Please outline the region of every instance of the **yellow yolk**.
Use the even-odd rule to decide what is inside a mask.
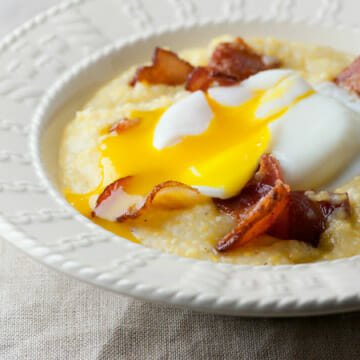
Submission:
[[[255,121],[255,111],[259,102],[260,96],[256,96],[242,106],[236,107],[223,106],[208,98],[209,105],[215,115],[206,131],[198,136],[187,136],[179,144],[159,150],[153,148],[153,136],[155,128],[165,109],[150,111],[133,111],[130,117],[141,119],[139,124],[119,134],[106,137],[100,146],[102,158],[109,158],[119,177],[133,175],[134,179],[130,193],[137,194],[145,196],[155,185],[168,180],[174,180],[190,185],[223,188],[226,194],[236,194],[247,182],[257,167],[261,155],[267,147],[270,137],[267,121]]]

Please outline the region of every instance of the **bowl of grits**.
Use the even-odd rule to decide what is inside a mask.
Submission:
[[[69,122],[62,135],[59,159],[62,191],[68,202],[88,218],[114,233],[146,246],[176,255],[237,264],[291,264],[343,258],[358,252],[353,236],[358,232],[357,199],[360,193],[357,162],[360,152],[360,100],[355,92],[335,81],[354,60],[354,56],[330,48],[271,38],[245,38],[221,35],[199,48],[185,49],[177,53],[166,47],[155,47],[151,64],[132,66],[100,88]],[[271,196],[277,196],[281,199],[266,205]]]
[[[298,274],[317,274],[320,268],[338,266],[360,254],[360,66],[356,50],[339,38],[329,42],[330,30],[317,25],[313,42],[306,41],[315,29],[300,24],[219,22],[161,32],[110,46],[76,66],[51,89],[36,117],[33,135],[34,151],[39,173],[57,200],[64,206],[81,215],[81,221],[107,233],[133,249],[133,259],[144,251],[157,259],[166,259],[166,268],[185,266],[193,274],[184,282],[197,284],[205,270],[220,284],[229,273],[247,272],[248,278],[274,276],[289,283],[298,292]],[[232,280],[227,291],[231,293],[244,285]],[[316,288],[317,280],[310,276],[311,287]]]

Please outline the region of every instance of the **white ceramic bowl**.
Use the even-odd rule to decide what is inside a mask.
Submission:
[[[196,46],[202,46],[215,36],[228,33],[244,36],[267,36],[312,42],[331,46],[349,52],[360,52],[359,33],[348,28],[324,27],[316,24],[286,23],[256,20],[250,21],[228,21],[206,22],[171,28],[132,38],[109,46],[76,65],[51,87],[39,105],[32,121],[30,141],[32,160],[42,185],[30,192],[34,203],[51,203],[52,211],[43,213],[45,226],[40,226],[36,238],[30,239],[22,228],[5,221],[0,222],[0,230],[8,230],[10,240],[34,257],[51,266],[74,277],[116,292],[154,301],[189,307],[202,311],[251,316],[280,316],[317,314],[351,310],[360,308],[360,287],[357,282],[360,265],[360,256],[334,261],[311,264],[274,266],[239,266],[207,262],[165,254],[155,250],[146,248],[116,236],[100,228],[78,213],[64,200],[58,187],[58,147],[62,129],[75,110],[79,109],[91,92],[124,69],[148,59],[155,46],[168,46],[175,50]]]

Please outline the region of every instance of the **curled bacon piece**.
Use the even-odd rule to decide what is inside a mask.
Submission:
[[[138,82],[146,82],[150,84],[156,84],[177,85],[185,83],[188,76],[194,69],[192,65],[186,61],[179,58],[174,52],[157,47],[154,52],[151,66],[147,66],[139,67],[129,84],[133,87]]]
[[[358,93],[356,94],[360,95],[360,57],[356,58],[353,63],[342,71],[334,80],[337,85],[348,90],[348,91]]]
[[[222,86],[232,85],[249,77],[261,71],[275,68],[280,66],[280,61],[276,60],[270,62],[263,56],[254,51],[244,40],[238,37],[234,42],[230,42],[220,43],[215,49],[210,59],[208,66],[197,68],[192,72],[187,80],[186,89],[190,91],[202,90],[206,91],[211,84],[215,82]]]
[[[134,195],[128,195],[127,190],[133,177],[129,176],[127,177],[121,178],[108,185],[104,190],[99,196],[97,200],[94,208],[92,212],[92,217],[100,217],[111,221],[115,221],[119,213],[123,213],[127,211],[134,206],[138,206],[142,201],[142,197]]]
[[[236,227],[222,239],[218,243],[216,247],[217,251],[225,251],[244,244],[258,236],[266,233],[280,239],[290,239],[302,241],[317,247],[321,233],[325,230],[328,217],[337,209],[341,209],[349,216],[351,211],[348,195],[328,192],[317,193],[313,191],[291,191],[288,185],[284,184],[280,169],[279,164],[271,155],[262,155],[259,170],[243,189],[238,196],[226,200],[214,199],[216,206],[221,210],[231,215],[236,221]]]
[[[173,181],[167,181],[155,186],[145,198],[137,195],[132,195],[128,193],[128,189],[131,185],[132,176],[121,178],[106,187],[98,199],[95,207],[91,215],[114,221],[122,222],[130,219],[134,219],[140,216],[151,207],[156,197],[157,199],[157,204],[163,207],[176,209],[188,206],[199,200],[201,196],[198,190],[179,182]]]
[[[242,245],[259,236],[265,234],[285,208],[289,200],[290,187],[283,181],[278,161],[269,154],[264,154],[261,159],[259,170],[243,189],[238,196],[228,199],[213,199],[218,208],[231,215],[236,221],[236,225],[232,231],[226,235],[217,243],[216,248],[219,251],[226,251]]]
[[[287,205],[276,221],[268,231],[268,234],[280,239],[294,239],[308,243],[315,247],[318,245],[321,233],[326,229],[326,223],[329,216],[337,209],[342,209],[348,215],[350,215],[350,202],[347,194],[327,193],[328,199],[319,201],[312,199],[308,191],[291,191],[289,195],[289,201]]]
[[[140,119],[136,118],[131,118],[124,117],[126,118],[123,118],[118,121],[109,128],[109,131],[110,133],[115,132],[119,134],[122,132],[131,128],[138,124],[140,121]]]
[[[156,196],[157,197],[164,196],[164,198],[160,201],[162,206],[171,209],[182,208],[187,206],[191,204],[201,196],[198,190],[182,183],[175,181],[166,181],[154,187],[141,204],[140,206],[131,208],[123,214],[117,217],[117,221],[121,222],[125,221],[129,219],[135,219],[141,215],[150,208]]]

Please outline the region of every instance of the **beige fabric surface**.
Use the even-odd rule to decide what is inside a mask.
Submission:
[[[190,311],[152,304],[105,292],[62,275],[34,261],[5,242],[0,240],[0,360],[47,360],[66,359],[84,360],[147,359],[259,359],[263,360],[274,359],[360,359],[360,313],[303,319],[249,319],[194,313]],[[0,0],[0,36],[50,5],[56,4],[57,0]]]
[[[196,313],[171,307],[152,304],[103,291],[58,273],[31,259],[5,242],[0,242],[0,360],[30,359],[38,360],[73,359],[79,360],[152,359],[257,359],[265,360],[281,359],[360,359],[360,313],[321,317],[294,319],[251,319]]]

